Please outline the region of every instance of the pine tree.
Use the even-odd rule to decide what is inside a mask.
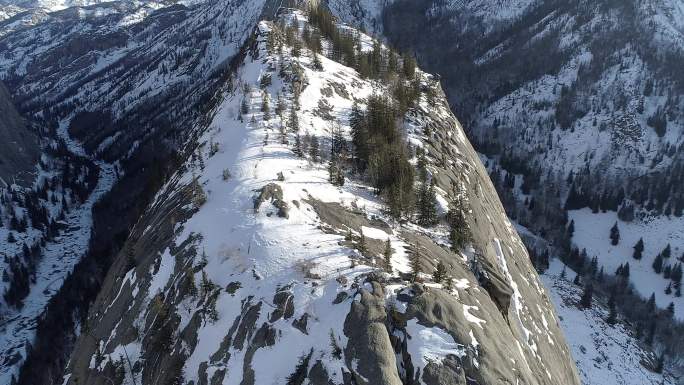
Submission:
[[[417,164],[418,178],[422,181],[426,180],[427,178],[427,161],[424,150],[420,147],[418,147],[416,151],[417,159]]]
[[[343,186],[345,181],[344,175],[341,168],[339,164],[339,160],[331,156],[328,167],[329,181],[332,185],[337,186]]]
[[[333,329],[330,329],[330,344],[332,352],[332,356],[336,359],[338,359],[338,360],[342,358],[342,350],[339,346],[336,339]]]
[[[295,136],[295,146],[293,151],[297,157],[301,158],[304,154],[303,152],[301,138],[299,132],[297,132]]]
[[[447,274],[447,272],[446,267],[442,261],[440,260],[437,265],[433,273],[433,281],[436,283],[440,283],[446,278]]]
[[[644,249],[644,243],[642,238],[640,238],[638,242],[635,244],[634,249],[633,258],[637,260],[639,260],[642,258],[642,254]]]
[[[280,92],[278,92],[276,105],[275,112],[278,117],[280,117],[281,121],[283,120],[283,114],[285,110],[285,101]]]
[[[359,73],[360,77],[365,79],[371,77],[372,73],[371,72],[371,66],[369,56],[368,54],[361,53],[358,58],[356,65],[356,69]]]
[[[598,261],[596,256],[595,256],[593,257],[592,257],[589,268],[589,272],[593,278],[594,277],[598,271]]]
[[[669,243],[668,243],[661,253],[662,257],[665,259],[667,259],[671,257],[671,247]]]
[[[617,318],[616,303],[615,294],[612,290],[608,301],[609,313],[608,317],[606,321],[608,324],[613,325],[617,322]]]
[[[656,330],[656,324],[655,320],[650,320],[649,329],[645,339],[646,344],[650,346],[652,345],[654,338]]]
[[[682,277],[682,267],[681,263],[677,263],[672,270],[671,276],[671,280],[677,284],[681,283]]]
[[[586,285],[583,294],[581,298],[580,303],[582,307],[586,309],[591,308],[591,306],[593,295],[593,286],[591,283]]]
[[[269,101],[270,97],[268,93],[264,92],[263,94],[262,101],[261,111],[263,114],[263,119],[266,121],[270,120],[270,108],[269,104],[270,100]]]
[[[622,275],[623,278],[625,278],[625,280],[628,280],[630,276],[630,266],[628,262],[624,265],[621,276]]]
[[[574,220],[571,220],[567,228],[567,232],[568,238],[572,238],[573,235],[575,230],[575,225]]]
[[[292,132],[298,133],[299,131],[299,124],[297,112],[295,106],[294,102],[290,107],[288,121],[288,129]]]
[[[671,319],[672,317],[673,319],[675,312],[675,306],[673,302],[669,302],[671,303],[667,306],[667,312]]]
[[[412,281],[416,281],[422,271],[420,262],[420,258],[418,253],[412,253],[409,258],[409,264],[411,269]]]
[[[186,285],[188,292],[188,293],[192,298],[196,298],[196,297],[198,293],[197,287],[195,281],[194,273],[191,268],[186,268],[185,273],[186,280]]]
[[[578,272],[575,277],[573,281],[574,284],[576,285],[580,285],[581,281],[580,278],[580,274],[581,276],[580,272]]]
[[[318,71],[322,71],[323,70],[323,66],[317,53],[316,52],[312,52],[313,58],[312,64],[314,69]]]
[[[333,123],[331,130],[331,140],[329,164],[328,170],[329,172],[329,180],[333,185],[340,186],[344,185],[345,179],[343,171],[343,163],[346,158],[346,141],[342,134],[341,128],[338,123]]]
[[[619,230],[617,222],[615,222],[614,226],[611,228],[610,233],[611,244],[615,246],[619,243],[620,237]]]
[[[449,276],[448,276],[443,280],[445,281],[444,285],[444,289],[448,292],[451,293],[453,290],[453,278],[452,278]]]
[[[369,158],[368,141],[368,134],[364,114],[361,110],[356,102],[354,102],[349,119],[350,130],[351,128],[352,143],[354,147],[354,156],[358,170],[365,170]]]
[[[361,253],[365,255],[367,252],[367,245],[365,236],[362,229],[360,231],[360,235],[358,243],[357,248]]]
[[[292,46],[291,55],[296,58],[300,57],[301,55],[302,44],[301,40],[297,37],[295,37],[293,41]]]
[[[390,239],[388,238],[385,244],[385,248],[383,253],[384,259],[384,267],[386,272],[390,274],[393,274],[392,264],[391,261],[392,251]]]
[[[418,192],[417,204],[418,214],[418,223],[422,226],[428,227],[433,226],[438,223],[437,214],[437,202],[434,184],[432,181],[428,186],[427,182],[422,184]]]
[[[654,260],[652,266],[654,270],[657,274],[660,274],[662,271],[663,265],[663,261],[662,254],[658,254]]]
[[[656,309],[656,304],[655,293],[652,293],[652,294],[647,302],[647,309],[648,314],[654,314],[654,313]]]
[[[204,299],[208,295],[214,290],[215,286],[215,285],[208,277],[205,271],[203,269],[202,271],[202,275],[200,287],[202,296]]]
[[[311,159],[314,163],[318,161],[319,153],[319,144],[318,137],[314,135],[313,135],[310,142],[309,149],[309,155]]]
[[[452,251],[457,252],[464,247],[470,238],[470,230],[466,218],[466,209],[464,200],[461,198],[461,194],[454,193],[449,204],[449,210],[447,214],[447,220],[450,228],[449,237]]]
[[[408,55],[404,55],[402,58],[403,72],[405,77],[409,79],[413,78],[415,74],[416,62],[414,58],[412,56]]]

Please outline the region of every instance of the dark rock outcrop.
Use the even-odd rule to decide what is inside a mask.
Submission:
[[[278,208],[277,215],[280,217],[285,218],[289,218],[289,207],[288,203],[283,200],[283,195],[282,188],[278,184],[270,183],[265,186],[259,190],[259,195],[255,198],[254,203],[254,208],[257,212],[261,206],[261,204],[267,201],[270,201],[274,207]]]

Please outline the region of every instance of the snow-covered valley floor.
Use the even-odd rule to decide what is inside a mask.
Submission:
[[[578,306],[582,292],[582,288],[571,283],[575,274],[568,267],[565,280],[560,277],[564,264],[555,258],[549,268],[541,277],[550,293],[568,343],[570,347],[584,385],[643,385],[676,384],[671,378],[649,371],[640,362],[646,355],[629,330],[619,323],[612,326],[605,321],[609,315],[604,303],[600,304],[595,298],[592,308],[584,310]]]
[[[664,294],[670,280],[664,278],[663,274],[657,274],[652,267],[653,262],[657,255],[669,244],[671,248],[671,257],[664,259],[663,267],[668,265],[672,266],[681,262],[678,258],[684,258],[684,217],[668,217],[662,216],[629,222],[619,220],[616,212],[597,213],[593,214],[589,208],[578,210],[569,211],[569,219],[574,220],[575,228],[573,242],[579,249],[585,248],[589,258],[598,257],[599,266],[603,266],[607,273],[614,273],[619,266],[626,263],[630,264],[630,280],[642,297],[647,298],[655,292],[656,303],[661,308],[666,308],[671,301],[675,304],[675,316],[680,320],[684,319],[684,297],[676,297],[674,289],[671,294]],[[609,237],[611,228],[617,221],[620,234],[620,239],[618,245],[612,245]],[[641,237],[644,242],[643,256],[640,261],[633,258],[634,247]]]

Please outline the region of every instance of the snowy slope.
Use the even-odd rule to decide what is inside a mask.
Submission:
[[[47,12],[54,12],[73,7],[85,7],[110,2],[105,0],[5,0],[0,3],[0,10],[3,9],[7,11],[17,8],[25,10],[41,10]],[[162,3],[164,2],[151,1],[128,0],[129,3],[141,5],[147,3]],[[198,3],[197,1],[191,0],[178,2],[186,5],[190,5]]]
[[[11,17],[19,13],[24,11],[23,8],[13,5],[0,5],[0,21],[2,21]]]
[[[684,298],[675,296],[675,290],[666,295],[665,290],[671,281],[656,273],[652,266],[654,259],[669,243],[672,251],[672,256],[664,261],[663,266],[672,266],[683,261],[681,259],[684,254],[684,218],[670,217],[648,217],[630,222],[621,221],[614,212],[592,214],[590,209],[583,209],[570,211],[570,217],[575,223],[573,242],[580,249],[585,248],[590,257],[597,256],[599,264],[605,267],[606,272],[614,272],[621,264],[630,263],[630,280],[634,285],[637,291],[646,299],[655,293],[657,306],[665,309],[672,301],[675,305],[675,313],[678,319],[684,319]],[[613,247],[609,237],[611,227],[617,222],[620,233],[620,242]],[[644,252],[641,260],[636,260],[632,257],[634,252],[633,248],[641,238],[644,242]]]
[[[455,154],[445,172],[431,156],[431,172],[444,178],[456,171],[466,180],[473,205],[473,226],[482,260],[512,294],[510,307],[499,310],[487,290],[481,286],[467,262],[473,251],[457,256],[434,243],[443,241],[445,228],[423,229],[412,223],[400,224],[388,219],[380,200],[362,180],[351,174],[340,188],[329,183],[326,165],[293,154],[296,133],[280,130],[289,120],[274,114],[269,119],[261,109],[266,97],[274,104],[280,92],[287,110],[294,104],[294,89],[301,86],[297,115],[302,136],[320,137],[323,153],[335,120],[349,140],[348,115],[353,102],[386,90],[384,83],[360,78],[356,71],[321,56],[322,71],[314,70],[309,50],[299,57],[267,52],[265,41],[274,24],[261,21],[255,43],[244,53],[245,61],[221,91],[220,100],[195,149],[177,173],[163,187],[135,229],[119,260],[110,272],[88,322],[89,333],[79,338],[65,376],[65,383],[105,383],[109,377],[131,383],[192,381],[196,383],[267,384],[309,379],[309,383],[346,382],[400,384],[409,377],[427,385],[442,383],[439,377],[486,382],[503,377],[532,384],[578,383],[552,308],[514,229],[506,218],[477,157],[440,94],[438,102],[429,104],[424,94],[406,125],[410,142],[429,148],[443,146]],[[399,274],[408,271],[407,253],[419,253],[430,268],[438,258],[449,264],[456,286],[450,292],[433,282],[413,286]],[[393,275],[379,272],[380,253],[361,253],[358,243],[345,240],[348,228],[356,240],[363,233],[369,243],[391,241]],[[283,17],[305,23],[304,14],[286,12]],[[430,75],[419,73],[423,87],[433,86]],[[422,124],[436,127],[432,137],[422,134]],[[261,79],[269,73],[273,82],[260,89]],[[258,195],[274,194],[262,202]]]
[[[631,331],[619,323],[612,326],[606,323],[608,313],[604,305],[594,300],[592,308],[584,310],[578,307],[582,289],[571,283],[575,273],[568,268],[565,279],[559,277],[564,266],[559,260],[553,260],[549,269],[542,276],[542,280],[551,293],[551,297],[559,314],[560,322],[575,358],[583,384],[588,385],[631,384],[649,385],[664,384],[675,384],[676,382],[669,374],[663,375],[649,371],[640,362],[650,355],[643,350],[638,341],[631,336]]]

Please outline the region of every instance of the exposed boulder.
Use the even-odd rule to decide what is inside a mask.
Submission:
[[[384,291],[378,282],[372,282],[373,292],[362,288],[359,293],[361,300],[352,302],[350,310],[344,322],[344,333],[350,339],[344,350],[345,362],[356,383],[367,385],[401,385],[402,381],[398,373],[394,351],[386,325],[387,320],[384,299]]]
[[[257,212],[263,202],[269,201],[278,209],[277,214],[280,217],[285,218],[289,218],[289,207],[288,203],[283,200],[283,195],[282,188],[278,184],[274,183],[270,183],[265,186],[259,190],[259,195],[255,198],[254,203],[254,208]]]

